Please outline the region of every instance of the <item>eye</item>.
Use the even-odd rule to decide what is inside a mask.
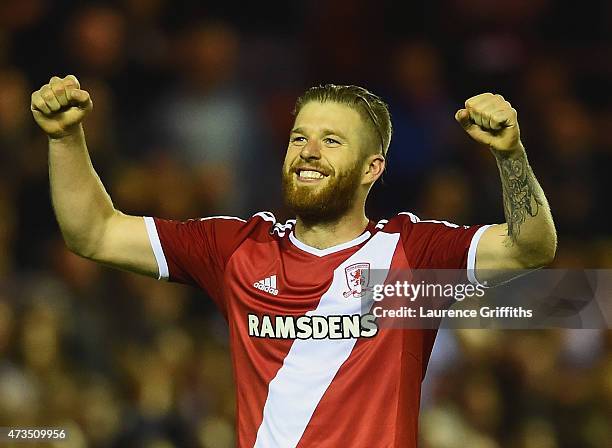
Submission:
[[[302,136],[293,136],[290,140],[291,143],[299,144],[303,144],[306,143],[306,138]]]
[[[340,142],[332,138],[328,137],[323,140],[326,144],[331,145],[340,145]]]

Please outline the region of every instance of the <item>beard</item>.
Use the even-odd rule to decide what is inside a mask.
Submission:
[[[324,185],[319,186],[299,185],[294,170],[283,170],[282,187],[285,205],[298,217],[305,222],[310,224],[332,222],[344,215],[354,204],[361,179],[360,165],[356,164],[352,168],[340,174],[326,177],[323,181]]]

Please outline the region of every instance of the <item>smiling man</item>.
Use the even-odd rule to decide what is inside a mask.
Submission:
[[[92,108],[92,101],[74,76],[56,77],[32,95],[32,111],[38,124],[49,136],[50,177],[53,205],[66,243],[73,252],[93,260],[165,280],[191,284],[206,290],[228,322],[237,396],[237,446],[262,448],[417,447],[420,387],[436,334],[435,330],[378,330],[374,318],[362,309],[363,287],[386,280],[377,276],[389,269],[465,269],[472,283],[505,281],[514,269],[535,269],[552,261],[556,246],[556,234],[547,201],[530,168],[520,138],[516,112],[501,96],[487,93],[470,98],[454,117],[474,140],[489,146],[499,166],[506,223],[488,226],[460,226],[443,221],[422,221],[408,211],[377,223],[366,218],[365,201],[372,186],[383,173],[391,136],[391,122],[386,103],[361,87],[327,85],[310,89],[296,102],[296,115],[283,167],[283,193],[296,218],[280,224],[270,212],[259,212],[247,220],[231,217],[211,217],[180,222],[148,217],[127,216],[116,210],[91,165],[81,121]]]

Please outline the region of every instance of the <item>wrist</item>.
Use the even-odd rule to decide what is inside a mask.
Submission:
[[[497,159],[514,159],[519,158],[526,157],[526,151],[522,143],[520,141],[515,145],[508,149],[501,150],[493,148],[491,148],[491,151]]]
[[[67,142],[79,139],[81,139],[84,134],[83,128],[80,123],[68,129],[64,130],[60,133],[47,134],[48,139],[50,143],[58,143]]]

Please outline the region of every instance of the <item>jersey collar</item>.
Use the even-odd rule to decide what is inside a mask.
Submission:
[[[371,235],[371,231],[367,230],[363,234],[350,241],[343,243],[324,249],[319,249],[308,245],[298,240],[292,230],[289,235],[289,240],[298,248],[317,257],[321,257],[344,250],[345,249],[358,245],[367,240]]]

